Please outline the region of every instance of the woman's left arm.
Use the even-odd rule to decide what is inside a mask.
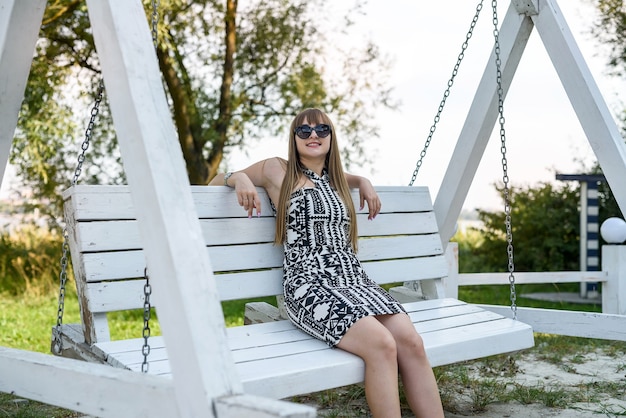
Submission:
[[[381,202],[375,189],[370,181],[364,177],[345,173],[347,182],[350,188],[359,188],[360,204],[359,210],[363,210],[365,202],[367,203],[369,214],[368,219],[373,220],[381,210]]]

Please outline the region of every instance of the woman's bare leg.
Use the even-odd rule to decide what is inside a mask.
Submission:
[[[352,326],[342,338],[337,347],[357,355],[365,361],[365,388],[366,398],[371,412],[374,418],[382,417],[389,418],[401,416],[398,385],[398,364],[395,340],[391,333],[374,317],[364,317]]]
[[[396,343],[398,355],[397,359],[408,403],[416,417],[429,418],[444,417],[441,401],[435,377],[425,352],[422,339],[416,331],[408,315],[402,314],[395,314],[376,317],[387,328],[394,337]]]

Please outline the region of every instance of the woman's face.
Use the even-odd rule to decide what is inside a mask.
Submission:
[[[330,146],[332,137],[332,133],[329,126],[322,123],[316,124],[311,124],[305,119],[302,124],[296,128],[298,130],[299,127],[305,127],[305,132],[308,133],[308,129],[306,127],[312,128],[309,137],[303,139],[297,134],[295,135],[296,147],[297,150],[301,159],[316,159],[320,158],[325,159],[330,150]],[[318,133],[315,128],[322,131]]]

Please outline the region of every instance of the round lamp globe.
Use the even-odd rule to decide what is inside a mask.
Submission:
[[[616,217],[612,217],[605,220],[602,224],[600,228],[600,232],[603,239],[609,244],[620,244],[626,241],[626,221],[620,218]]]

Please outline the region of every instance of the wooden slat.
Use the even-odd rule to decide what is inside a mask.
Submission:
[[[215,272],[234,272],[242,270],[276,268],[282,268],[283,256],[282,246],[277,246],[271,243],[260,244],[238,245],[210,247],[206,250],[211,258],[212,267]],[[359,241],[359,258],[364,262],[401,258],[420,257],[433,257],[442,254],[442,247],[438,235],[431,234],[419,236],[392,236],[374,239],[363,239]],[[139,250],[115,252],[88,253],[81,255],[86,282],[94,282],[123,279],[135,277],[142,277],[145,264],[143,252]]]
[[[253,394],[280,398],[358,382],[362,381],[363,365],[359,358],[339,350],[330,349],[326,344],[309,336],[298,330],[288,321],[269,323],[228,329],[228,342],[246,390]],[[405,306],[425,342],[427,352],[434,366],[473,358],[530,347],[533,343],[532,329],[527,325],[454,299],[414,302]],[[98,349],[108,354],[112,363],[119,367],[126,367],[132,370],[140,370],[143,359],[141,354],[142,338],[130,340],[97,344]],[[170,374],[166,351],[161,338],[155,338],[151,341],[150,374]],[[292,385],[284,384],[286,378]]]
[[[444,256],[411,259],[404,259],[362,263],[370,278],[381,284],[398,283],[413,280],[420,280],[440,278],[446,276],[447,266]],[[247,299],[282,294],[282,268],[271,270],[251,271],[226,274],[219,274],[215,276],[218,291],[221,300],[228,300]],[[143,308],[143,287],[145,282],[142,277],[134,280],[104,281],[86,283],[86,301],[89,305],[89,310],[96,313]],[[159,290],[153,286],[153,293],[158,301]]]
[[[136,219],[129,191],[127,186],[77,185],[67,190],[62,194],[67,204],[71,205],[71,210],[75,215],[75,220],[82,221],[116,219]],[[246,217],[246,214],[237,203],[234,194],[233,189],[221,186],[191,186],[197,212],[200,218],[217,218]],[[382,201],[382,213],[399,212],[413,212],[432,211],[432,201],[427,187],[389,186],[378,186],[376,189]],[[262,200],[262,215],[270,215],[271,211],[268,198],[263,189],[259,189],[259,195]],[[358,192],[354,191],[352,196],[358,210]]]
[[[142,245],[137,222],[133,220],[108,220],[102,221],[79,222],[76,226],[76,243],[79,252],[123,251],[141,249]],[[236,218],[202,219],[201,225],[206,246],[266,243],[273,243],[275,231],[275,217],[265,216],[260,218]],[[418,213],[401,213],[381,214],[373,221],[367,221],[367,215],[363,214],[357,216],[359,236],[364,237],[418,234],[436,234],[437,230],[436,221],[432,212],[420,212]]]

